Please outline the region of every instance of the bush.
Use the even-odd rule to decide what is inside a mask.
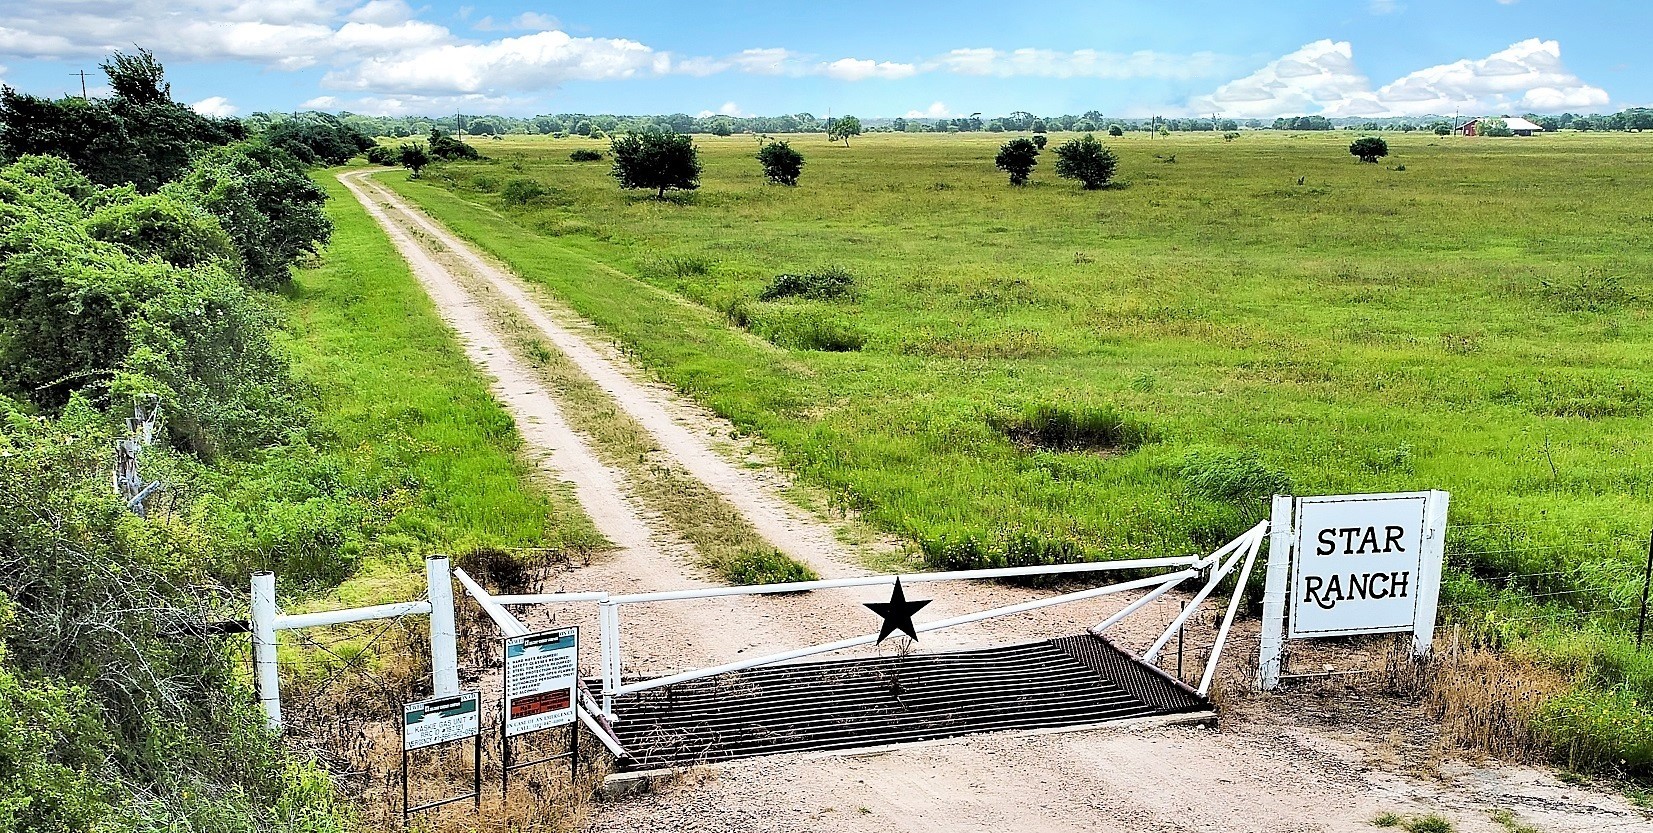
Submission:
[[[213,150],[202,156],[183,179],[167,187],[166,193],[201,206],[216,217],[238,251],[248,286],[271,290],[290,281],[290,268],[305,256],[319,252],[331,237],[332,225],[323,208],[327,196],[296,160],[282,151],[257,142],[244,142]]]
[[[1124,134],[1123,128],[1118,124],[1114,124],[1109,127],[1107,132],[1110,137],[1122,137]]]
[[[1349,147],[1349,153],[1359,158],[1361,162],[1375,163],[1381,158],[1387,156],[1389,152],[1386,141],[1378,137],[1364,137],[1354,141]]]
[[[569,155],[570,160],[577,162],[600,161],[604,158],[602,154],[595,150],[584,148],[573,150]]]
[[[502,198],[507,204],[519,206],[528,204],[544,196],[547,192],[537,181],[525,178],[516,178],[507,182],[501,191]]]
[[[367,150],[366,157],[368,161],[376,165],[395,166],[400,164],[400,154],[398,149],[382,145],[375,145]]]
[[[398,149],[397,158],[400,165],[411,171],[410,178],[416,179],[420,176],[422,169],[433,161],[429,153],[422,144],[416,142],[402,144]]]
[[[1043,133],[1036,133],[1031,140],[1036,147],[1042,151],[1048,145],[1048,136]]]
[[[86,230],[94,239],[119,245],[138,259],[154,257],[176,267],[186,268],[216,263],[238,264],[239,255],[217,218],[193,204],[182,202],[168,195],[148,195],[126,202],[115,202],[99,208],[86,222]]]
[[[997,168],[1008,173],[1012,185],[1023,185],[1029,180],[1032,170],[1036,166],[1040,148],[1033,141],[1026,138],[1016,138],[1002,145],[994,160]]]
[[[1111,183],[1119,161],[1113,152],[1096,140],[1093,135],[1087,133],[1083,137],[1071,140],[1059,146],[1055,152],[1057,156],[1056,171],[1059,177],[1079,180],[1085,190],[1101,189]]]
[[[480,152],[470,145],[436,128],[432,128],[428,138],[428,154],[433,161],[474,161],[482,158]]]
[[[766,179],[773,183],[796,187],[805,160],[801,153],[794,149],[785,141],[777,141],[764,144],[759,150],[757,157],[763,168]]]
[[[776,550],[767,550],[758,552],[746,552],[719,566],[719,574],[733,586],[783,583],[815,580],[820,577],[805,566]]]
[[[1028,406],[1021,412],[1013,415],[989,414],[988,423],[1003,435],[1022,446],[1062,452],[1089,450],[1125,451],[1134,449],[1155,439],[1154,432],[1145,424],[1125,417],[1110,405],[1098,407],[1037,404]]]
[[[830,266],[818,272],[797,274],[779,274],[759,295],[760,300],[768,301],[797,297],[819,300],[831,300],[845,296],[853,290],[854,276],[845,269],[838,266]]]

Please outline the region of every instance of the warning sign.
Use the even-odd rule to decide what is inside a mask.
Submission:
[[[505,735],[510,737],[573,723],[575,718],[573,701],[577,675],[578,628],[571,627],[505,639],[504,693]]]
[[[404,704],[404,749],[409,751],[476,736],[480,733],[479,692],[462,692],[457,695]]]

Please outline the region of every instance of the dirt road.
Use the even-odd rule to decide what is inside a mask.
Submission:
[[[650,795],[606,805],[595,814],[592,830],[825,831],[1368,831],[1379,812],[1442,813],[1468,833],[1505,830],[1489,814],[1502,808],[1544,831],[1653,831],[1653,824],[1620,796],[1567,785],[1532,768],[1454,763],[1401,767],[1408,749],[1371,732],[1308,725],[1294,717],[1289,697],[1254,702],[1218,730],[1166,727],[1027,736],[982,736],[862,757],[764,759],[735,765]],[[788,503],[777,476],[738,466],[720,454],[713,439],[729,428],[663,387],[585,334],[590,330],[555,300],[525,284],[359,171],[340,177],[393,240],[476,365],[487,374],[549,480],[571,483],[578,502],[617,549],[595,564],[555,578],[561,589],[654,590],[701,586],[689,547],[631,494],[624,473],[604,465],[565,419],[556,395],[506,343],[495,309],[506,304],[650,432],[662,452],[736,508],[760,535],[826,577],[867,572],[834,526]],[[644,620],[627,620],[626,675],[655,674],[863,633],[872,625],[859,603],[881,599],[885,591],[845,590],[786,597],[746,597],[650,607]],[[1129,600],[1110,597],[924,636],[923,650],[1014,642],[1078,632]],[[937,618],[1025,600],[1028,592],[997,585],[924,585]],[[1168,597],[1129,619],[1115,635],[1142,645],[1174,615],[1177,603]],[[1235,660],[1224,676],[1234,691],[1244,686],[1243,661]],[[558,622],[589,620],[583,612],[557,611]],[[1230,652],[1242,658],[1255,644],[1242,639]]]

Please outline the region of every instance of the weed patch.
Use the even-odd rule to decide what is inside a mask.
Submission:
[[[1034,404],[1015,414],[994,413],[987,416],[988,424],[1019,446],[1054,451],[1084,451],[1117,452],[1129,451],[1155,439],[1154,431],[1144,423],[1127,417],[1111,405],[1098,406],[1053,404]]]
[[[1225,452],[1195,451],[1186,454],[1180,469],[1180,475],[1189,488],[1199,494],[1217,500],[1233,503],[1249,503],[1264,500],[1275,494],[1290,494],[1293,482],[1285,473],[1266,464],[1255,451]]]
[[[766,309],[754,316],[750,311],[744,313],[750,330],[779,347],[796,350],[831,352],[854,352],[863,349],[867,339],[866,334],[853,324],[839,317],[807,309]]]

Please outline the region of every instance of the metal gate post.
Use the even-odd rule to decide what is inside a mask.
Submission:
[[[613,710],[614,693],[621,683],[621,653],[618,604],[606,598],[599,602],[599,632],[602,667],[602,714],[610,721],[616,720]]]
[[[1291,496],[1274,495],[1272,502],[1270,527],[1269,558],[1266,568],[1261,627],[1258,684],[1259,690],[1270,691],[1277,687],[1281,672],[1284,639],[1285,613],[1289,569],[1294,528],[1293,515],[1294,502]]]
[[[250,629],[254,663],[254,681],[259,702],[267,717],[267,726],[273,732],[280,733],[282,726],[277,653],[276,620],[278,613],[275,594],[276,576],[267,570],[252,574],[251,582]]]
[[[427,593],[431,607],[429,621],[434,697],[455,696],[459,694],[458,668],[452,580],[448,558],[444,556],[430,556],[426,560]]]
[[[1428,521],[1422,548],[1421,572],[1418,591],[1418,605],[1413,631],[1413,655],[1418,658],[1426,657],[1430,651],[1437,616],[1438,600],[1443,564],[1448,511],[1449,492],[1435,490],[1430,492],[1427,502]]]

